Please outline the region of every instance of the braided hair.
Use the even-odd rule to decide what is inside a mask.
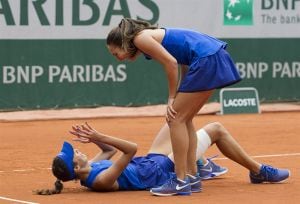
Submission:
[[[49,195],[62,193],[61,192],[63,188],[63,185],[61,181],[60,180],[56,180],[55,185],[54,183],[55,187],[54,189],[39,189],[34,191],[34,194],[41,195]]]
[[[107,46],[108,45],[113,45],[121,48],[126,52],[132,57],[136,55],[138,48],[134,45],[133,41],[135,36],[140,32],[145,29],[156,29],[159,27],[150,24],[149,22],[140,20],[136,20],[128,18],[123,18],[125,19],[122,19],[118,26],[112,29],[108,35],[106,39]]]
[[[70,175],[70,173],[66,165],[61,158],[57,157],[56,156],[53,160],[52,167],[52,172],[53,174],[57,179],[54,184],[54,189],[41,189],[33,191],[34,194],[41,195],[49,195],[62,193],[61,192],[63,188],[63,184],[62,181],[69,181]]]

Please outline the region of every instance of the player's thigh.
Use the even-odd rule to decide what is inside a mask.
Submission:
[[[172,149],[170,137],[170,132],[169,128],[167,124],[164,124],[160,130],[157,134],[150,148],[148,153],[154,153],[167,155],[171,153],[172,151]]]
[[[195,92],[189,93],[185,93],[181,92],[177,93],[176,97],[173,104],[173,109],[177,112],[176,117],[178,117],[178,119],[184,119],[186,120],[191,119],[196,115],[203,105],[207,102],[208,98],[212,95],[213,91],[214,90],[210,90],[208,91]]]

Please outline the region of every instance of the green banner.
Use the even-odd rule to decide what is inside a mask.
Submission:
[[[163,27],[180,27],[196,30],[224,40],[228,42],[228,48],[243,78],[242,82],[230,87],[255,87],[258,91],[261,102],[270,101],[298,101],[300,97],[300,57],[299,53],[300,41],[300,0],[277,1],[273,0],[241,0],[237,1],[227,0],[220,1],[178,0],[74,0],[67,1],[59,0],[0,0],[0,110],[37,109],[84,107],[109,106],[136,106],[166,103],[167,95],[167,82],[163,68],[158,63],[141,58],[132,63],[118,61],[108,53],[105,43],[105,39],[109,31],[125,17],[136,19],[145,20]],[[209,101],[219,101],[219,91],[216,91]],[[179,15],[170,15],[170,10],[181,11]]]
[[[135,62],[120,62],[108,53],[104,40],[0,40],[0,71],[0,109],[5,110],[87,107],[114,105],[119,106],[135,106],[166,103],[167,87],[166,77],[162,67],[152,60],[145,60],[142,56]],[[300,99],[300,59],[299,55],[300,39],[223,39],[229,43],[228,48],[241,74],[243,81],[231,87],[255,87],[258,91],[261,101],[294,101]],[[219,101],[218,90],[209,101]]]
[[[258,91],[261,101],[295,101],[300,99],[300,94],[299,90],[300,84],[300,57],[299,53],[300,39],[296,39],[225,39],[229,44],[228,49],[236,63],[242,77],[243,81],[237,84],[237,87],[255,87]]]
[[[108,53],[104,40],[11,40],[2,40],[0,43],[1,68],[0,81],[0,109],[29,109],[73,107],[89,107],[106,105],[127,106],[136,106],[148,104],[158,104],[165,103],[167,93],[165,88],[167,84],[165,80],[165,75],[162,68],[158,64],[151,60],[146,62],[141,58],[134,63],[118,62],[113,56]]]

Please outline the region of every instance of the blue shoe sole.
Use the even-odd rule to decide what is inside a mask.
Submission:
[[[202,192],[202,189],[197,189],[199,190],[191,190],[192,193],[198,193]]]
[[[181,196],[186,196],[191,195],[192,192],[187,192],[173,193],[166,194],[162,193],[152,192],[150,189],[150,193],[156,196],[178,196],[176,195]]]

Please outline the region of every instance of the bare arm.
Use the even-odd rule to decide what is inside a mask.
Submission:
[[[89,161],[91,163],[96,162],[102,160],[106,160],[110,159],[116,154],[117,150],[112,146],[96,141],[94,143],[103,151],[99,153],[94,157],[94,158]]]
[[[145,53],[149,55],[163,65],[164,68],[167,75],[168,80],[169,94],[169,98],[175,98],[177,90],[178,74],[178,66],[177,61],[163,46],[152,37],[150,33],[146,31],[143,31],[135,37],[134,42],[135,46],[140,50]]]
[[[153,37],[151,33],[156,31],[147,30],[144,30],[139,33],[134,39],[134,43],[137,48],[143,52],[149,55],[154,59],[161,63],[163,66],[165,70],[168,80],[169,95],[168,100],[167,111],[166,116],[166,120],[170,122],[171,118],[174,118],[177,113],[173,108],[172,106],[176,96],[177,91],[178,77],[179,73],[178,72],[178,64],[176,59]]]
[[[134,143],[114,137],[100,133],[95,130],[90,126],[86,123],[80,127],[73,127],[73,131],[70,131],[70,133],[80,138],[86,138],[95,143],[98,142],[106,144],[114,147],[124,153],[118,158],[114,164],[97,176],[93,186],[94,190],[105,191],[116,190],[116,183],[117,179],[136,153],[137,149],[137,145]]]
[[[181,65],[181,70],[179,84],[181,83],[186,74],[188,70],[188,66],[186,65]]]

